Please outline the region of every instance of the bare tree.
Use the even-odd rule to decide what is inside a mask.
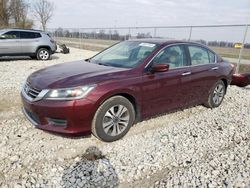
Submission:
[[[22,0],[10,0],[10,9],[11,17],[13,18],[14,24],[15,27],[26,28],[31,28],[33,25],[33,21],[27,18],[28,11],[29,9],[29,5],[26,1]]]
[[[52,17],[54,9],[54,5],[53,3],[48,1],[49,0],[37,0],[34,5],[34,15],[38,20],[41,24],[42,25],[42,29],[45,30],[46,28],[46,26],[49,21]]]
[[[27,11],[25,9],[27,8],[26,5],[23,0],[10,0],[10,9],[11,15],[13,18],[15,26],[16,25],[20,22],[21,16],[22,13],[23,15],[23,11]]]
[[[0,27],[7,27],[9,24],[10,15],[9,6],[9,0],[0,0]]]

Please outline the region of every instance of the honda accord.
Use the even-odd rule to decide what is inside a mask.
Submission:
[[[230,83],[234,72],[234,67],[206,46],[196,43],[184,41],[172,41],[160,39],[141,39],[121,42],[112,46],[89,59],[55,65],[35,72],[29,76],[21,91],[21,95],[23,103],[23,111],[25,115],[37,128],[49,131],[68,134],[92,134],[104,141],[109,142],[117,140],[123,137],[129,130],[132,125],[139,121],[180,108],[202,104],[210,108],[218,107],[222,103],[227,87]]]

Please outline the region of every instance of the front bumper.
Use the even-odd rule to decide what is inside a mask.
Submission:
[[[58,101],[46,100],[34,101],[32,102],[28,100],[21,94],[23,106],[23,112],[27,119],[37,128],[45,130],[59,133],[70,134],[91,134],[91,125],[92,121],[95,111],[93,102],[87,99],[83,99],[71,101]]]
[[[51,54],[54,54],[57,50],[57,44],[56,43],[52,45],[54,46],[51,47]]]

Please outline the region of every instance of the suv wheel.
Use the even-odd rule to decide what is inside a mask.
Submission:
[[[221,102],[222,103],[224,96],[226,92],[226,88],[224,82],[221,80],[220,80],[217,82],[216,83],[212,89],[210,94],[208,98],[206,103],[205,104],[206,107],[213,108],[220,106]]]
[[[40,60],[49,60],[50,56],[50,51],[48,49],[44,48],[40,48],[37,52],[37,59]]]
[[[133,106],[129,100],[121,96],[115,96],[105,101],[98,109],[95,114],[94,118],[92,122],[92,133],[98,138],[104,141],[109,142],[115,141],[121,138],[127,133],[134,122],[135,118],[135,111]]]

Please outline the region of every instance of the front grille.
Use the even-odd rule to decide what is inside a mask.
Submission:
[[[42,90],[39,90],[33,87],[27,82],[24,87],[24,91],[27,95],[33,99],[34,99],[38,96],[41,91]]]

